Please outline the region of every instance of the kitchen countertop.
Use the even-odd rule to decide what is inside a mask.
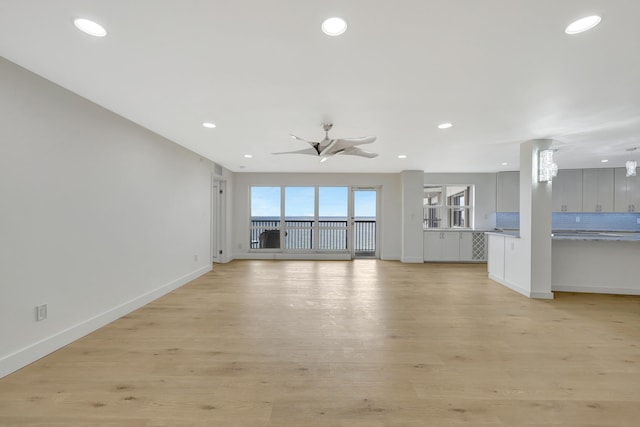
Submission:
[[[616,231],[586,231],[558,230],[552,232],[552,240],[568,240],[591,241],[617,241],[640,242],[640,232]],[[516,238],[520,237],[518,230],[493,230],[485,233],[489,234],[507,237]]]
[[[640,232],[609,231],[554,231],[551,237],[555,240],[578,240],[601,241],[621,241],[640,242]]]
[[[485,234],[490,235],[494,235],[506,237],[516,238],[520,238],[519,230],[492,230],[490,231],[486,231]]]

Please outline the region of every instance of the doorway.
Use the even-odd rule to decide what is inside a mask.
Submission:
[[[219,263],[223,262],[224,256],[223,247],[224,249],[224,237],[223,233],[225,220],[226,182],[219,180],[214,180],[212,188],[211,207],[211,253],[212,257],[211,262],[215,263]]]
[[[353,258],[378,258],[378,244],[377,244],[379,232],[377,220],[378,202],[378,192],[377,188],[353,187],[350,208],[351,230],[351,250]]]

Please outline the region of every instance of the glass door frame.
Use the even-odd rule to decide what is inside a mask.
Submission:
[[[381,199],[380,194],[381,187],[377,186],[349,186],[349,204],[348,213],[349,217],[348,226],[348,249],[352,259],[361,258],[372,258],[379,259],[379,253],[381,229],[379,218]],[[375,241],[374,239],[375,250],[373,256],[367,256],[357,255],[355,244],[356,238],[355,213],[356,193],[357,191],[368,192],[375,192]]]

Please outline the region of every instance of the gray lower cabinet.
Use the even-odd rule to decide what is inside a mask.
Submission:
[[[484,232],[464,231],[426,231],[424,234],[424,261],[437,262],[451,262],[472,261],[481,262],[486,261],[486,240]]]

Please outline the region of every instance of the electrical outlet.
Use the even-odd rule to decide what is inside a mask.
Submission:
[[[47,317],[47,304],[43,304],[43,305],[36,306],[36,321],[41,321],[46,319]]]
[[[198,254],[194,255],[194,262],[198,262],[198,255],[196,255]]]
[[[576,216],[575,221],[576,223],[580,223],[581,220],[579,216]]]

